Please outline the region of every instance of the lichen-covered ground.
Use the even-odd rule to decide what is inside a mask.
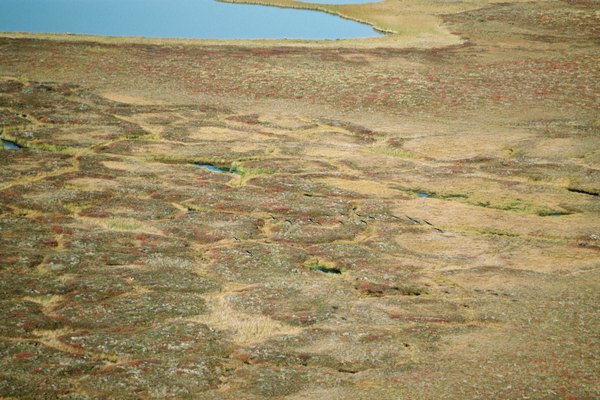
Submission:
[[[448,47],[403,49],[377,46],[354,48],[351,41],[339,45],[293,44],[122,43],[12,35],[0,36],[0,137],[24,148],[0,150],[0,399],[476,399],[591,399],[599,397],[600,207],[600,64],[597,2],[500,3],[435,17],[464,44]],[[212,165],[226,172],[211,171],[198,165]]]

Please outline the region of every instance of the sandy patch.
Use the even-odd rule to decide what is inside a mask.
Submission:
[[[150,105],[165,104],[163,101],[150,99],[142,97],[129,95],[115,92],[106,92],[101,95],[109,100],[117,102],[135,105]]]
[[[206,141],[216,141],[229,142],[231,141],[242,142],[270,140],[269,137],[251,132],[246,132],[233,129],[211,126],[194,129],[188,136],[191,140]]]
[[[147,173],[149,172],[156,173],[168,171],[169,169],[167,165],[159,163],[143,162],[145,163],[122,161],[103,161],[102,164],[109,169],[113,169],[121,171],[134,172],[143,172]]]

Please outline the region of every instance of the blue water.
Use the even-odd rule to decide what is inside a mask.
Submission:
[[[0,0],[0,31],[10,32],[57,33],[72,33],[111,36],[135,36],[177,38],[233,39],[338,39],[371,37],[380,35],[369,26],[321,12],[252,5],[222,3],[211,0]]]
[[[234,169],[230,168],[219,168],[213,165],[209,164],[194,163],[196,164],[193,164],[200,168],[206,169],[213,172],[226,173],[230,173],[237,174],[237,173]]]
[[[2,145],[2,147],[9,150],[19,150],[22,148],[16,144],[12,142],[1,139]]]
[[[419,192],[417,193],[418,197],[422,198],[426,198],[430,196],[426,193]]]

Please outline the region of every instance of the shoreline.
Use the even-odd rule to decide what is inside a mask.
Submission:
[[[240,4],[257,5],[287,9],[297,9],[322,12],[362,24],[371,26],[370,27],[374,30],[385,35],[395,35],[399,33],[394,30],[381,27],[370,21],[354,17],[348,16],[336,10],[333,10],[323,6],[331,6],[335,7],[346,6],[366,5],[385,2],[383,1],[376,1],[369,3],[345,4],[331,4],[331,5],[319,3],[303,2],[292,0],[293,4],[286,5],[269,3],[268,1],[254,0],[214,0],[218,2],[232,4]],[[353,39],[344,39],[347,40],[355,40]]]
[[[388,6],[385,1],[358,4],[332,5],[316,3],[305,3],[293,0],[214,0],[221,3],[255,5],[285,9],[293,9],[320,12],[342,18],[349,21],[369,26],[382,36],[338,39],[215,39],[164,37],[97,35],[81,33],[23,32],[0,32],[0,37],[20,39],[36,39],[59,40],[78,42],[84,42],[89,41],[98,43],[123,44],[192,45],[235,45],[251,47],[266,47],[281,46],[321,48],[336,48],[342,46],[361,48],[373,48],[380,47],[406,49],[411,48],[429,49],[453,46],[464,44],[465,40],[449,32],[429,15],[418,13],[421,19],[425,16],[427,20],[419,25],[416,31],[407,27],[403,31],[400,26],[386,26],[382,23],[380,14],[386,15]],[[411,18],[415,15],[411,12],[402,18]],[[351,14],[363,14],[363,18]]]

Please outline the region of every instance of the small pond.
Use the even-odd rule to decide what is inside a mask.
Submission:
[[[228,167],[218,167],[214,165],[210,164],[202,163],[193,163],[196,167],[208,170],[212,172],[223,173],[227,173],[238,174],[236,170],[236,168],[232,167],[226,168]]]
[[[22,147],[13,142],[2,139],[1,142],[2,142],[2,146],[4,149],[13,150],[20,150],[21,148]]]
[[[339,275],[343,273],[342,272],[339,268],[333,267],[329,267],[318,264],[317,264],[310,266],[310,270],[317,271],[324,273],[331,274],[335,274]]]
[[[372,27],[323,12],[252,5],[224,3],[211,0],[9,0],[0,0],[0,31],[8,32],[57,33],[70,33],[112,36],[136,36],[174,38],[233,39],[308,39],[312,40],[360,38],[380,36]]]

